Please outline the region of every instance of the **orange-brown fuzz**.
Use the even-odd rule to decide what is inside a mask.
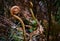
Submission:
[[[17,14],[21,11],[19,10],[21,10],[19,6],[13,6],[11,9],[11,14],[14,14],[12,15]]]

